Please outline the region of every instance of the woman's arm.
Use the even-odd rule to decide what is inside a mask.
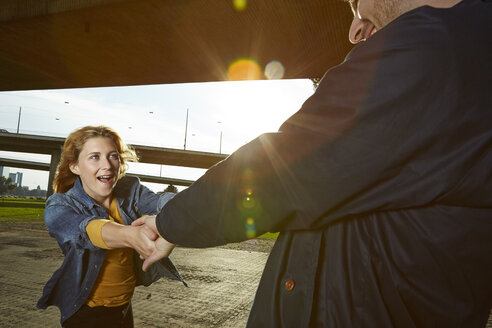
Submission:
[[[135,198],[136,203],[139,214],[144,215],[154,215],[160,212],[160,211],[169,200],[173,198],[175,194],[170,192],[156,193],[140,183],[138,179],[138,185],[136,189],[136,193]]]
[[[63,194],[54,194],[47,202],[44,214],[44,220],[51,236],[55,238],[62,249],[69,247],[74,247],[84,249],[116,248],[131,247],[145,257],[149,256],[155,249],[153,242],[158,236],[145,226],[137,227],[127,226],[112,222],[102,215],[90,215],[81,211],[75,206],[72,205]]]
[[[135,249],[139,254],[145,258],[149,257],[156,249],[154,241],[158,238],[157,234],[153,232],[150,228],[144,225],[138,226],[127,226],[109,220],[107,223],[102,226],[101,237],[108,248],[125,248],[127,247]]]
[[[62,194],[53,194],[47,201],[44,213],[44,220],[47,228],[51,236],[55,238],[63,251],[67,247],[74,247],[82,249],[99,249],[91,241],[86,231],[87,224],[95,220],[106,218],[102,216],[90,215],[86,213],[82,213],[75,207],[68,203]]]

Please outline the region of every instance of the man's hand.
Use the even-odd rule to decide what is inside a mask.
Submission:
[[[143,271],[147,271],[148,268],[154,263],[160,260],[160,259],[168,257],[171,253],[176,245],[169,242],[160,236],[155,242],[155,246],[156,248],[155,250],[149,257],[145,258],[142,268]]]
[[[159,237],[159,235],[152,231],[149,227],[145,225],[139,226],[128,226],[130,232],[130,236],[128,240],[130,247],[134,249],[139,253],[142,258],[147,258],[156,252],[156,246],[155,242]]]
[[[156,221],[156,216],[154,215],[145,215],[132,222],[132,226],[138,226],[145,225],[149,228],[155,233],[158,234],[158,230],[157,229],[155,219]]]
[[[168,257],[174,249],[175,245],[169,242],[159,235],[158,236],[158,231],[155,223],[156,217],[155,215],[151,216],[144,216],[132,222],[132,226],[143,227],[147,228],[159,237],[154,241],[155,249],[150,255],[139,253],[144,261],[142,269],[145,271],[154,263],[158,261],[163,258]]]
[[[129,247],[134,249],[145,258],[149,257],[156,250],[155,241],[159,236],[152,229],[145,225],[137,226],[129,226],[110,221],[103,225],[101,233],[102,238],[107,247],[112,248],[122,248]]]

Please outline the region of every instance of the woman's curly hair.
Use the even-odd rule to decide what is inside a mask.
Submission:
[[[120,164],[120,170],[118,178],[119,179],[123,176],[127,170],[127,162],[133,161],[135,162],[139,160],[134,150],[124,142],[116,132],[110,128],[105,126],[86,126],[72,132],[67,138],[62,149],[61,158],[57,168],[53,184],[53,190],[57,193],[63,193],[72,188],[77,176],[70,169],[70,164],[78,162],[79,155],[84,145],[88,139],[96,137],[103,137],[110,138],[114,143],[118,151]]]

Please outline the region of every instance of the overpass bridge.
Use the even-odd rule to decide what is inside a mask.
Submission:
[[[41,154],[47,154],[51,156],[50,163],[46,163],[0,158],[0,165],[5,166],[49,171],[48,190],[48,195],[53,194],[52,184],[56,170],[56,168],[61,156],[61,151],[65,138],[24,134],[0,133],[0,151],[8,151]],[[139,162],[144,163],[168,165],[206,169],[227,157],[227,155],[215,153],[203,152],[138,145],[131,145],[135,150],[139,157]],[[159,177],[147,175],[135,174],[128,174],[138,176],[142,181],[177,185],[188,186],[194,181],[164,177]]]

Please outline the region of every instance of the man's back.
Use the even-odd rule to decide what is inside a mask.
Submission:
[[[265,134],[238,150],[169,202],[158,217],[157,224],[164,238],[183,246],[204,247],[246,239],[248,230],[281,232],[264,271],[248,323],[252,327],[304,327],[308,326],[369,327],[484,326],[492,304],[492,267],[490,258],[492,227],[492,82],[491,52],[492,4],[481,0],[466,0],[451,8],[421,7],[404,14],[354,48],[344,63],[328,71],[313,96],[306,101],[301,109],[282,125],[279,133]]]
[[[300,216],[290,220],[287,227],[293,229],[281,235],[265,271],[250,319],[250,326],[260,326],[266,322],[284,326],[363,327],[484,327],[492,304],[490,276],[492,271],[490,255],[492,248],[492,115],[492,40],[488,34],[492,29],[492,4],[474,0],[464,2],[450,9],[420,8],[404,15],[373,35],[367,42],[354,49],[344,64],[327,73],[317,92],[281,129],[285,133],[323,133],[323,127],[341,131],[316,159],[319,163],[318,178],[327,184],[311,199],[322,215],[310,221]],[[299,280],[299,292],[285,293],[278,281]],[[260,308],[281,314],[271,321],[262,316]],[[354,115],[347,124],[347,117],[339,114],[353,108]],[[307,248],[315,249],[319,244],[319,251],[307,258]],[[302,174],[294,174],[301,181],[309,181]],[[333,124],[333,118],[342,117],[340,124]],[[350,100],[341,99],[344,88]],[[267,285],[279,287],[273,294]]]

